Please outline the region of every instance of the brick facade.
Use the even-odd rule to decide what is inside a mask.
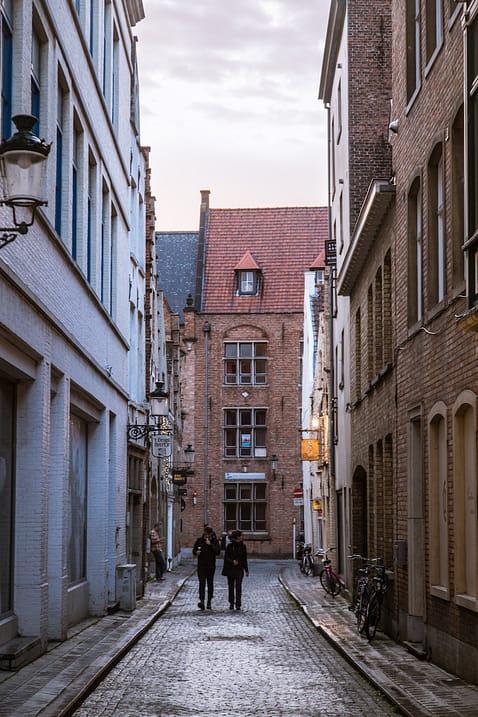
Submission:
[[[259,555],[291,557],[293,550],[293,521],[301,522],[300,508],[293,505],[293,489],[302,481],[300,460],[301,346],[303,331],[303,273],[323,248],[326,216],[324,210],[312,208],[256,210],[208,210],[208,231],[205,237],[206,271],[201,293],[201,304],[206,307],[214,305],[216,310],[185,309],[184,342],[192,347],[184,352],[183,365],[184,376],[194,376],[194,398],[184,380],[183,406],[194,414],[185,416],[184,435],[193,436],[195,453],[194,475],[188,479],[186,507],[182,514],[183,544],[190,547],[201,532],[204,518],[220,536],[225,529],[224,506],[225,487],[234,483],[242,485],[265,484],[266,506],[265,530],[244,531],[249,551]],[[224,408],[265,408],[267,412],[266,443],[263,455],[249,458],[224,457]],[[224,380],[224,341],[260,341],[267,342],[267,379],[264,385],[239,384],[227,385]],[[237,296],[235,268],[248,250],[262,271],[263,292],[257,297]],[[272,454],[278,455],[278,465],[274,474],[271,467]],[[225,474],[237,474],[233,481]],[[253,474],[259,474],[259,478],[253,481]],[[203,500],[207,491],[207,506]]]

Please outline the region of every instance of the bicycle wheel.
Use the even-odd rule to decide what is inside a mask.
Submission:
[[[358,598],[357,611],[356,610],[357,624],[358,633],[362,633],[366,627],[367,617],[367,601],[368,597],[366,591],[363,589]]]
[[[367,611],[366,630],[366,634],[369,641],[373,639],[375,635],[380,621],[381,613],[381,604],[377,594],[373,594],[369,602]]]
[[[303,571],[306,576],[308,576],[312,574],[313,570],[313,566],[311,557],[308,555],[305,560]]]
[[[339,580],[337,576],[331,571],[324,569],[320,575],[320,579],[322,587],[327,593],[333,596],[338,595],[341,589],[341,585]]]

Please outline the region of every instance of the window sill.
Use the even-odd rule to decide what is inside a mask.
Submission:
[[[271,538],[268,532],[251,532],[243,531],[244,539],[246,541],[271,541]]]
[[[446,601],[450,601],[449,589],[444,586],[432,585],[430,588],[430,594],[433,596]]]
[[[455,601],[458,606],[462,607],[474,612],[478,612],[478,601],[476,597],[471,595],[465,594],[457,594],[455,597]]]
[[[458,321],[458,326],[461,330],[471,332],[478,332],[478,306],[475,306],[464,313]]]

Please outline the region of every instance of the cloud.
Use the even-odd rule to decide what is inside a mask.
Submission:
[[[177,187],[178,194],[185,190],[184,177],[199,188],[200,181],[187,165],[189,158],[183,148],[193,146],[202,157],[202,166],[208,168],[214,146],[219,146],[224,167],[220,180],[226,182],[229,171],[231,193],[238,193],[237,172],[233,167],[241,153],[248,156],[250,168],[257,161],[264,161],[262,151],[267,149],[273,156],[294,147],[303,163],[302,149],[308,145],[310,155],[318,154],[321,142],[325,146],[323,127],[325,113],[317,98],[322,52],[328,13],[328,2],[307,0],[170,0],[143,0],[146,18],[136,26],[140,72],[140,85],[142,142],[151,146],[153,193],[157,194],[155,183],[165,186],[175,172],[168,164],[169,153],[164,152],[164,143],[170,147],[177,163],[184,163],[183,180]],[[301,171],[289,171],[283,166],[280,179],[272,177],[268,193],[273,192],[277,181],[288,182],[295,194]],[[156,147],[161,147],[161,162],[155,154]],[[254,168],[248,181],[253,187]],[[257,184],[258,197],[265,189]],[[238,156],[233,154],[231,148],[238,149]],[[303,192],[311,194],[310,185]],[[324,158],[317,160],[323,167]]]

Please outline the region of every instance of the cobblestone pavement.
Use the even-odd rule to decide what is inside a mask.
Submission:
[[[88,717],[98,714],[130,715],[136,717],[200,716],[207,697],[229,695],[228,680],[215,679],[200,686],[196,671],[205,652],[214,657],[214,668],[219,661],[224,669],[230,654],[240,670],[232,688],[241,694],[232,711],[236,717],[274,717],[276,714],[329,717],[335,715],[386,715],[374,702],[373,692],[367,692],[367,697],[355,695],[355,684],[364,684],[347,666],[337,671],[338,651],[382,693],[387,695],[404,717],[478,717],[478,688],[428,662],[423,662],[379,631],[371,645],[357,633],[347,601],[341,597],[332,599],[321,589],[318,577],[306,578],[299,572],[296,561],[251,561],[251,577],[245,580],[244,612],[229,613],[225,594],[225,579],[220,576],[221,560],[218,565],[216,601],[212,613],[198,611],[195,574],[185,589],[181,589],[185,582],[196,569],[191,557],[185,556],[163,582],[149,582],[133,613],[120,612],[101,618],[88,619],[69,633],[69,640],[49,645],[48,652],[17,672],[0,671],[0,717],[69,717],[125,654],[135,648],[142,636],[156,635],[153,651],[149,653],[159,660],[159,668],[153,669],[144,652],[133,652],[137,663],[137,683],[146,682],[148,690],[157,689],[151,704],[137,705],[128,712],[88,712]],[[111,701],[119,690],[117,684],[104,702],[111,710]],[[171,711],[179,693],[184,702],[176,712]],[[295,702],[307,695],[307,712]],[[227,655],[226,663],[217,656],[221,649]],[[191,702],[191,684],[199,690]],[[334,648],[334,654],[322,640],[323,635]],[[255,696],[259,695],[260,710],[255,711]],[[85,716],[86,704],[76,714]],[[121,674],[125,684],[130,684],[126,674]],[[329,690],[338,690],[337,700]],[[210,710],[211,717],[217,717],[219,713]],[[382,702],[384,710],[390,710],[386,702]],[[375,712],[368,706],[371,699]]]
[[[244,580],[243,610],[229,611],[225,579],[216,573],[214,610],[199,611],[197,605],[197,578],[192,577],[167,611],[109,674],[75,713],[75,717],[229,717],[234,714],[243,717],[356,717],[365,715],[381,717],[398,713],[314,628],[279,583],[277,562],[251,561],[251,576]]]

